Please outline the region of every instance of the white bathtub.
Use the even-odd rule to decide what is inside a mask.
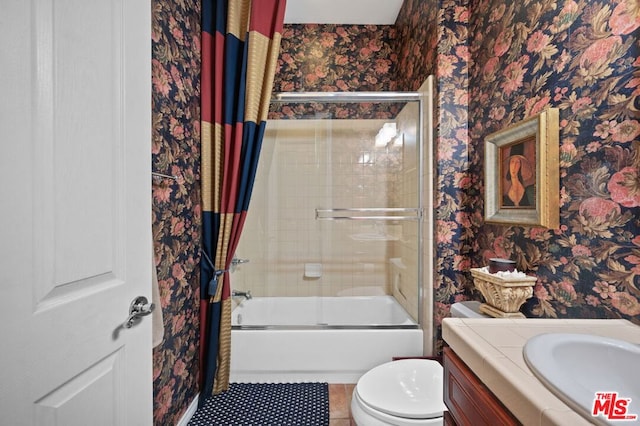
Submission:
[[[395,356],[421,356],[423,348],[423,334],[418,326],[391,296],[361,297],[311,297],[255,298],[241,303],[232,313],[231,382],[284,382],[317,381],[333,383],[355,383],[361,375],[375,366],[388,361]]]

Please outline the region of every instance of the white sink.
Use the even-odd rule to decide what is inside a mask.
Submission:
[[[617,393],[617,400],[631,398],[626,407],[626,414],[640,416],[640,347],[625,341],[586,334],[549,333],[536,336],[528,340],[524,347],[523,352],[526,363],[540,381],[560,399],[588,420],[598,424],[620,424],[620,421],[608,421],[605,411],[606,402],[602,402],[595,418],[592,414],[597,393]]]

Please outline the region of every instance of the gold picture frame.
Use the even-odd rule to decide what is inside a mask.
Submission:
[[[485,222],[512,225],[540,226],[554,229],[559,227],[559,112],[557,108],[548,108],[543,112],[489,135],[485,139]]]

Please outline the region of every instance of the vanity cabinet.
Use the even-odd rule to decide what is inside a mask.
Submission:
[[[521,424],[502,404],[493,394],[476,376],[462,360],[448,347],[444,347],[443,352],[444,382],[444,401],[449,411],[444,414],[444,425],[474,426],[517,425]]]

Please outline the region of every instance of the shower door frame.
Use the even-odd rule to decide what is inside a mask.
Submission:
[[[418,254],[417,276],[419,277],[418,288],[418,324],[429,337],[433,334],[431,329],[426,330],[425,326],[432,327],[432,321],[425,321],[424,314],[424,306],[427,302],[432,307],[432,294],[426,295],[424,289],[424,259],[425,249],[424,245],[425,219],[424,201],[425,179],[430,173],[425,174],[425,152],[429,157],[433,162],[432,147],[427,147],[425,151],[426,132],[430,131],[430,127],[425,127],[425,121],[429,120],[431,116],[432,77],[428,77],[427,81],[428,95],[420,92],[283,92],[274,94],[271,103],[342,103],[383,102],[387,103],[396,102],[418,102],[417,132],[418,196],[417,219],[418,238],[417,242]],[[427,229],[429,235],[433,236],[433,222],[431,213],[426,214],[428,220]],[[425,343],[429,342],[424,349],[431,348],[431,339],[425,339]],[[427,188],[432,195],[433,183]],[[425,102],[427,102],[429,109],[425,111]],[[427,111],[429,116],[424,118]],[[428,139],[432,138],[430,132]]]

